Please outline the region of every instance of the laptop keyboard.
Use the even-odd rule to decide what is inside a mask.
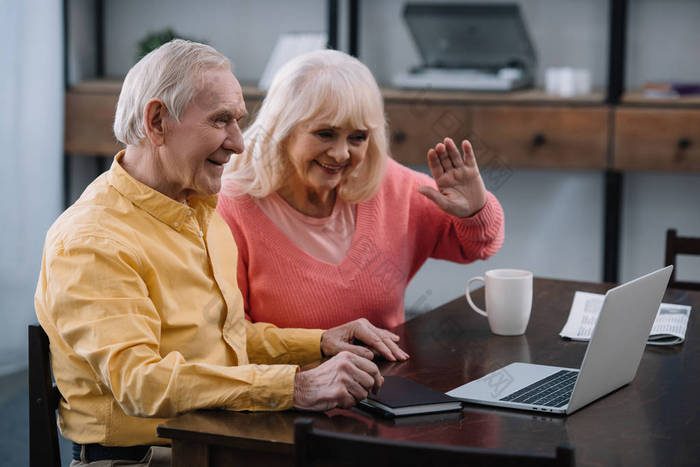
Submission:
[[[570,398],[578,375],[578,371],[565,370],[561,370],[553,374],[501,399],[503,401],[515,402],[535,405],[555,407],[560,407],[568,403]]]

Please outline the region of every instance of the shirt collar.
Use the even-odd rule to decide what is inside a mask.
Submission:
[[[187,206],[157,191],[133,178],[120,164],[125,152],[123,149],[115,157],[107,176],[108,181],[117,191],[134,204],[162,222],[169,225],[175,230],[180,231],[190,210],[196,210],[202,208],[209,211],[215,210],[218,200],[218,195],[200,196],[189,197]]]

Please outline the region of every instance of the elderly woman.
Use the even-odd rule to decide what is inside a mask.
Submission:
[[[339,51],[325,50],[306,54],[287,63],[277,74],[257,116],[244,135],[245,150],[226,167],[217,210],[229,225],[239,249],[237,276],[248,316],[254,321],[271,322],[281,327],[328,328],[362,316],[378,327],[390,328],[404,322],[404,295],[407,284],[428,257],[466,263],[490,257],[500,248],[504,237],[503,211],[497,199],[485,189],[469,141],[462,141],[461,151],[449,137],[426,154],[433,179],[402,166],[389,158],[382,96],[370,71],[358,60]]]

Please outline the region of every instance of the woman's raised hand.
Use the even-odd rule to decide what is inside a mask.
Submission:
[[[471,144],[466,140],[462,141],[462,155],[451,138],[445,138],[443,142],[430,149],[427,154],[428,164],[432,175],[437,185],[437,189],[427,186],[420,187],[419,192],[434,202],[444,211],[457,217],[469,217],[479,211],[486,203],[486,190],[477,165]]]

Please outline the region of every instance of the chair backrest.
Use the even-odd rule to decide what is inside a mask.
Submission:
[[[553,466],[574,466],[574,453],[571,447],[558,447],[554,456],[507,452],[487,449],[423,444],[411,442],[380,439],[348,434],[341,434],[313,428],[311,419],[303,419],[295,420],[295,445],[296,467],[304,467],[317,465],[380,466],[474,466],[538,466],[542,467]]]
[[[49,340],[44,330],[38,325],[28,325],[29,386],[30,442],[30,467],[61,467],[56,418],[56,412],[61,395],[52,380],[50,363]]]
[[[676,281],[676,275],[677,269],[676,258],[678,254],[689,255],[700,255],[700,238],[692,237],[679,237],[675,229],[668,229],[666,237],[666,242],[665,265],[673,265],[674,267],[667,287],[694,290],[700,290],[700,282]]]

